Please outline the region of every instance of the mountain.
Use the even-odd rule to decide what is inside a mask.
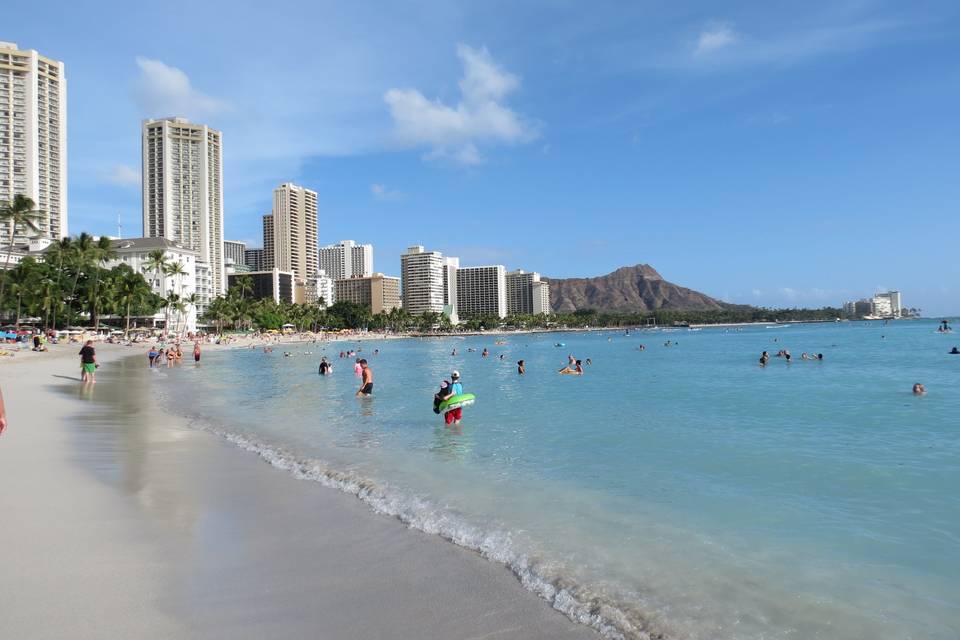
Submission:
[[[573,278],[565,279],[549,278],[551,306],[555,312],[567,313],[582,309],[613,312],[642,312],[660,309],[693,310],[721,310],[731,306],[699,292],[667,282],[651,265],[642,264],[630,267],[622,267],[607,275],[590,278]]]

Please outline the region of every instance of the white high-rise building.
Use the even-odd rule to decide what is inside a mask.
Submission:
[[[40,236],[56,240],[68,235],[67,196],[67,127],[66,82],[63,63],[46,57],[33,50],[20,51],[15,43],[0,42],[0,201],[12,201],[16,195],[28,196],[43,214],[39,220]],[[26,241],[29,237],[25,229],[17,229],[16,240]]]
[[[505,270],[503,264],[494,266],[464,267],[457,269],[457,311],[459,316],[466,317],[474,317],[495,316],[501,318],[507,317],[507,292]]]
[[[533,282],[531,290],[533,302],[533,309],[532,313],[535,315],[548,315],[552,313],[552,309],[550,299],[550,293],[549,282],[540,279],[539,281]]]
[[[209,272],[210,287],[199,286],[197,292],[206,305],[212,297],[225,293],[227,286],[223,247],[222,133],[204,125],[192,123],[183,118],[144,120],[142,127],[143,163],[143,217],[144,235],[148,237],[163,237],[197,252],[206,269],[198,269],[198,273]]]
[[[883,293],[879,293],[874,296],[872,300],[872,315],[885,318],[898,318],[902,316],[901,295],[899,291],[891,291]]]
[[[409,314],[420,315],[430,312],[443,314],[445,303],[444,279],[445,265],[442,253],[434,251],[426,251],[422,245],[409,247],[406,253],[401,255],[401,276],[403,307]]]
[[[318,267],[317,226],[317,192],[291,183],[285,183],[275,189],[272,215],[264,216],[264,247],[272,256],[272,266],[286,272],[292,272],[300,283],[305,283],[315,277]],[[267,224],[272,224],[272,230],[268,239]]]
[[[456,274],[459,267],[459,258],[455,257],[444,257],[444,263],[443,280],[444,302],[445,307],[444,312],[449,318],[454,325],[459,322],[459,318],[457,310],[457,278]]]
[[[225,264],[241,265],[245,265],[245,258],[246,244],[241,241],[236,241],[224,240],[223,245]]]
[[[354,277],[370,277],[373,273],[373,246],[369,244],[359,245],[352,240],[344,240],[339,243],[322,247],[318,250],[319,260],[319,268],[323,270],[334,280],[344,279]]]

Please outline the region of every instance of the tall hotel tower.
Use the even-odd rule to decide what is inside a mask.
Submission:
[[[143,218],[144,236],[166,238],[198,253],[198,293],[203,308],[214,297],[227,291],[223,246],[222,133],[205,125],[191,123],[183,118],[165,118],[144,121],[142,126],[143,176]]]
[[[401,272],[403,309],[413,315],[421,315],[428,312],[443,313],[445,304],[444,274],[446,262],[440,252],[425,250],[423,246],[417,245],[409,248],[406,253],[401,255]]]
[[[318,262],[318,225],[317,192],[291,183],[285,183],[275,189],[272,214],[264,217],[264,247],[273,259],[272,267],[293,273],[298,282],[303,283],[317,276]],[[273,231],[268,238],[268,219]]]
[[[12,201],[16,195],[24,195],[32,199],[43,215],[38,222],[41,237],[55,240],[68,235],[67,216],[67,172],[66,83],[63,63],[47,58],[32,50],[20,51],[15,43],[0,42],[0,201]],[[16,238],[26,240],[25,230],[17,230]]]

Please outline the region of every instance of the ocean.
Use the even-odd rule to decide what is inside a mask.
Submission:
[[[187,416],[195,427],[214,431],[294,476],[354,493],[374,509],[508,565],[521,582],[567,615],[613,638],[770,639],[957,638],[960,627],[960,356],[947,354],[960,334],[937,334],[933,320],[641,331],[608,331],[277,345],[272,353],[247,349],[204,353],[202,365],[154,372],[162,402]],[[458,425],[448,427],[432,410],[432,396],[454,368],[460,371],[465,390],[478,396]],[[375,395],[358,400],[352,360],[338,357],[347,348],[359,348],[375,372]],[[559,375],[569,353],[586,362],[583,376]],[[321,354],[334,363],[332,376],[316,375]],[[803,352],[824,354],[823,361],[802,361]],[[774,356],[780,348],[792,351],[792,363]],[[763,349],[772,354],[768,367],[757,366]],[[913,383],[924,383],[927,395],[913,396]],[[518,359],[526,361],[526,376],[516,374]]]

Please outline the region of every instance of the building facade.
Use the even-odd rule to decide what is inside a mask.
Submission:
[[[236,286],[237,278],[248,278],[252,284],[252,289],[249,295],[256,299],[270,299],[278,304],[282,302],[293,303],[295,294],[295,279],[293,273],[280,271],[279,268],[238,274],[229,274],[228,283],[230,287]]]
[[[464,267],[457,269],[457,313],[462,318],[495,316],[503,319],[507,314],[507,296],[505,267],[501,265],[494,266]]]
[[[336,244],[326,246],[319,248],[319,268],[325,271],[327,275],[335,281],[355,277],[366,277],[373,274],[373,246],[369,244],[358,244],[352,240],[344,240]]]
[[[369,276],[335,280],[335,296],[337,301],[346,301],[367,306],[374,315],[401,307],[400,286],[400,278],[386,276],[380,273],[376,273]]]
[[[274,233],[275,227],[273,213],[263,215],[262,220],[262,227],[263,251],[261,260],[263,270],[269,270],[275,268],[275,242]]]
[[[540,274],[536,272],[526,272],[521,269],[506,273],[507,309],[508,314],[526,314],[533,315],[550,313],[549,296],[549,286],[546,282],[541,280]]]
[[[323,270],[319,270],[314,278],[307,282],[307,291],[306,302],[319,304],[324,307],[328,307],[335,303],[335,283]]]
[[[401,268],[402,302],[404,310],[413,315],[421,315],[425,313],[444,313],[444,258],[440,252],[425,250],[423,246],[418,245],[408,248],[407,252],[401,255]]]
[[[456,274],[459,267],[459,258],[455,257],[444,257],[443,276],[444,313],[450,319],[451,323],[456,324],[459,322],[459,316],[457,310],[457,278]]]
[[[38,222],[39,236],[57,240],[68,235],[67,178],[67,126],[66,81],[63,63],[46,57],[33,50],[20,50],[15,43],[0,42],[0,201],[12,201],[16,195],[28,196],[43,213]],[[16,229],[15,239],[25,241],[33,235],[25,229]]]
[[[133,271],[143,276],[155,294],[166,298],[172,291],[185,300],[196,292],[199,298],[198,285],[203,286],[205,278],[209,288],[209,270],[198,277],[198,265],[202,270],[206,266],[200,261],[198,252],[163,237],[116,239],[112,243],[116,256],[105,264],[107,270],[121,264],[129,265]],[[170,331],[196,331],[198,316],[198,307],[187,303],[183,314],[171,309],[160,311],[151,317],[138,319],[147,322],[152,326],[162,326],[168,319]],[[149,266],[150,252],[162,249],[166,261],[171,264],[178,263],[183,267],[184,274],[177,276],[170,276]]]
[[[317,192],[286,182],[275,189],[272,215],[264,217],[264,249],[271,248],[272,267],[294,273],[297,280],[304,283],[315,277],[318,268],[317,225]],[[268,238],[268,218],[273,227]]]
[[[261,248],[255,248],[253,249],[246,249],[244,253],[244,262],[252,271],[262,271],[267,270],[267,265],[265,257],[265,250]]]
[[[223,246],[224,260],[226,265],[245,265],[246,261],[245,257],[246,245],[244,242],[238,241],[223,240]]]
[[[542,280],[532,283],[533,315],[548,315],[552,313],[552,308],[550,300],[550,291],[549,282]]]
[[[192,123],[183,118],[144,120],[142,125],[143,167],[143,227],[145,236],[165,238],[197,252],[210,274],[211,295],[202,294],[205,306],[212,297],[225,293],[227,283],[223,249],[222,133],[205,125]]]

